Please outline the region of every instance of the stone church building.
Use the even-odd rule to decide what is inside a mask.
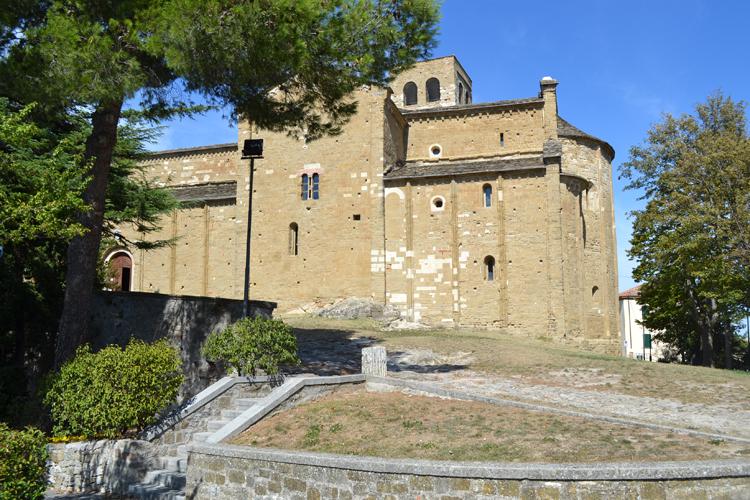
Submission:
[[[364,88],[355,93],[359,109],[341,135],[311,142],[240,123],[238,143],[155,152],[147,162],[147,174],[160,184],[170,186],[185,205],[163,221],[161,232],[146,238],[175,238],[175,245],[151,252],[114,248],[105,257],[115,263],[121,286],[134,291],[242,298],[249,173],[248,160],[240,160],[242,142],[248,138],[264,138],[264,158],[255,161],[250,298],[277,301],[281,312],[312,303],[327,304],[344,297],[364,297],[397,307],[405,318],[434,325],[491,327],[537,336],[545,335],[580,343],[599,350],[619,352],[617,276],[611,164],[615,153],[609,144],[574,127],[558,115],[557,81],[543,77],[538,94],[526,98],[474,104],[471,78],[454,56],[424,61],[399,75],[389,88]],[[123,226],[122,233],[130,239],[145,238]]]

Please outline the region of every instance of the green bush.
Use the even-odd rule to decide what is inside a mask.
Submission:
[[[269,375],[278,374],[279,365],[300,363],[297,353],[297,343],[290,327],[281,321],[258,317],[256,318],[244,318],[230,325],[221,331],[214,331],[208,337],[203,347],[203,354],[208,360],[225,362],[235,369],[238,375],[256,375],[257,371],[261,370]]]
[[[42,499],[47,486],[47,439],[41,431],[30,427],[22,431],[11,430],[4,424],[0,422],[0,500],[31,499]]]
[[[75,357],[64,365],[51,381],[45,397],[45,403],[50,407],[53,424],[53,432],[56,436],[71,435],[112,438],[136,433],[155,421],[157,413],[175,401],[183,379],[180,357],[165,339],[150,344],[137,340],[131,340],[125,349],[112,345],[93,354],[88,346],[79,347]]]

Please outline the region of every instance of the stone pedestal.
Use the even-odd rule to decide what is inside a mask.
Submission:
[[[382,376],[386,376],[387,372],[387,357],[385,347],[379,346],[363,348],[361,357],[362,373],[366,375]]]

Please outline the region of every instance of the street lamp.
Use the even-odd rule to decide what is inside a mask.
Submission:
[[[245,139],[242,152],[242,159],[250,159],[249,188],[248,211],[248,218],[246,240],[245,272],[244,275],[244,290],[242,316],[244,318],[248,317],[249,304],[250,257],[251,241],[252,206],[253,194],[254,160],[262,158],[263,148],[263,139]]]

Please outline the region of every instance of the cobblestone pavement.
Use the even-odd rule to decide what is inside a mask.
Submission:
[[[621,394],[607,391],[545,385],[469,370],[471,360],[469,354],[458,352],[448,356],[421,349],[417,351],[389,352],[389,375],[409,379],[432,383],[445,388],[500,398],[511,399],[633,420],[700,430],[720,434],[750,438],[750,408],[740,403],[711,404],[685,403],[675,400]],[[324,330],[305,330],[299,337],[299,348],[303,364],[297,371],[322,375],[357,373],[360,369],[360,350],[375,342],[373,338],[359,337],[352,331]]]

